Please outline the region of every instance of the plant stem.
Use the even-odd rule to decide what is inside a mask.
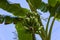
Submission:
[[[51,34],[54,22],[55,22],[55,19],[57,15],[57,13],[55,13],[55,15],[51,25],[50,28],[48,36],[48,40],[52,39],[51,38]]]
[[[26,0],[28,3],[31,10],[32,11],[37,12],[35,7],[31,4],[30,0]]]
[[[51,16],[49,16],[48,21],[46,27],[46,34],[48,31],[48,27]]]
[[[51,14],[48,19],[48,21],[46,27],[46,36],[47,38],[48,29],[49,23],[51,16]]]
[[[45,40],[46,33],[43,25],[40,16],[38,16],[39,18],[38,18],[38,21],[39,21],[41,27],[42,26],[42,29],[40,30],[40,32],[38,31],[40,36],[42,38],[42,40]],[[40,33],[41,32],[41,33]]]
[[[32,28],[32,36],[33,40],[36,40],[35,35],[35,31],[33,27]]]

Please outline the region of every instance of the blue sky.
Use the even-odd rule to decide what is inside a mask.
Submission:
[[[15,38],[14,34],[11,32],[16,32],[15,25],[13,23],[8,25],[4,25],[4,23],[2,24],[0,24],[0,40],[15,40],[12,38]],[[56,20],[54,24],[54,27],[53,28],[51,40],[60,40],[60,22]],[[21,5],[21,7],[28,8],[29,10],[29,7],[26,1],[24,0],[12,0],[14,1],[10,0],[8,0],[14,3],[20,3]],[[0,14],[5,15],[12,15],[12,16],[14,15],[10,14],[2,9],[0,9]],[[49,12],[47,12],[48,14],[43,14],[42,16],[46,18],[48,16],[49,16]],[[42,20],[42,21],[44,25],[45,26],[46,26],[46,22]],[[36,37],[38,37],[39,37],[39,38],[36,39],[39,40],[41,39],[38,39],[41,38],[38,36],[40,35],[36,34]],[[43,1],[47,3],[47,0],[43,0]],[[51,23],[53,18],[51,18],[50,23]],[[43,13],[42,11],[41,13]]]

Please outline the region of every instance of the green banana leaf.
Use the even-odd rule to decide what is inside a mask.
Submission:
[[[4,18],[1,14],[0,16],[0,24],[1,24],[4,22]]]
[[[48,10],[48,5],[46,3],[42,2],[41,3],[41,4],[39,8],[42,12],[47,12]]]
[[[12,23],[13,22],[13,18],[9,16],[6,16],[4,17],[5,21],[5,25],[8,24]]]
[[[0,8],[1,8],[7,11],[8,12],[9,12],[15,15],[16,16],[26,17],[25,16],[27,12],[28,14],[29,10],[28,9],[22,8],[21,8],[20,4],[15,4],[17,3],[13,4],[9,4],[7,0],[0,0]]]
[[[32,40],[32,34],[30,33],[26,33],[25,30],[24,25],[23,27],[21,23],[17,23],[16,25],[16,29],[18,33],[18,40]]]
[[[56,3],[57,5],[57,0],[48,0],[48,4],[53,7],[55,7]]]
[[[36,11],[36,9],[38,9],[40,7],[41,3],[42,0],[37,0],[39,1],[33,0],[26,0],[30,7],[31,11]]]

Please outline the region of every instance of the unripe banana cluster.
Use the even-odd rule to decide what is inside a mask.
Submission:
[[[39,18],[41,17],[36,13],[32,12],[33,13],[29,12],[31,13],[27,13],[26,16],[24,20],[24,26],[26,30],[32,31],[32,29],[33,27],[36,32],[40,26],[39,20],[40,22]]]

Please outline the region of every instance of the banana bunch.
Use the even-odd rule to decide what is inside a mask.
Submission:
[[[32,12],[29,13],[27,13],[25,19],[24,20],[24,24],[23,22],[24,26],[24,27],[27,31],[28,33],[28,31],[32,32],[32,29],[33,27],[36,32],[40,26],[39,20],[40,22],[39,18],[40,20],[40,16],[36,13]]]

